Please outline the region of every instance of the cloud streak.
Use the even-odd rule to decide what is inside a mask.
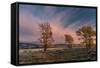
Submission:
[[[95,27],[96,22],[95,19],[96,18],[95,15],[96,17],[95,13],[96,13],[95,9],[91,9],[91,10],[86,8],[86,9],[79,8],[67,7],[60,7],[46,6],[26,5],[20,5],[19,10],[19,37],[20,42],[39,42],[38,40],[40,36],[40,33],[38,24],[47,22],[50,23],[50,24],[52,28],[53,36],[56,44],[57,43],[65,43],[65,39],[64,35],[66,34],[70,34],[74,39],[74,43],[79,43],[78,36],[76,34],[76,30],[82,26],[85,25],[93,25],[94,29]],[[86,19],[87,18],[89,19]]]

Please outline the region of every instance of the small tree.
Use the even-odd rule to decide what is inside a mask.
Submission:
[[[76,32],[79,37],[80,35],[80,40],[82,40],[82,41],[86,46],[86,48],[91,48],[91,47],[93,44],[93,38],[96,34],[96,30],[95,32],[91,26],[83,26],[83,27],[77,30]]]
[[[74,41],[72,36],[67,34],[65,36],[65,40],[68,44],[68,48],[72,48],[72,45],[73,41]]]

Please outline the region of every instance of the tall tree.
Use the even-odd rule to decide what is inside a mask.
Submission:
[[[91,48],[91,47],[93,44],[93,38],[96,34],[96,31],[94,30],[93,29],[91,26],[83,26],[83,27],[77,30],[76,33],[79,37],[80,35],[80,40],[84,40],[82,41],[86,46],[86,48]]]
[[[39,24],[40,29],[41,33],[41,35],[40,39],[39,39],[44,48],[44,51],[46,51],[48,46],[53,44],[51,43],[54,41],[52,35],[51,27],[49,23],[42,23],[44,24]]]
[[[72,48],[72,45],[73,41],[74,41],[72,36],[67,34],[65,36],[65,40],[67,44],[68,42],[68,48]]]

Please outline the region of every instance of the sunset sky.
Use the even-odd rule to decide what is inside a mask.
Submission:
[[[37,43],[40,41],[38,40],[40,37],[40,32],[38,24],[42,23],[46,23],[46,22],[50,23],[52,29],[53,35],[55,42],[53,43],[65,43],[65,39],[64,35],[66,34],[70,34],[74,39],[74,43],[79,43],[78,36],[76,35],[76,31],[81,27],[85,25],[91,25],[95,30],[96,26],[96,9],[92,8],[87,8],[71,7],[63,7],[49,6],[45,6],[41,5],[43,6],[35,5],[28,5],[20,4],[19,7],[19,38],[20,42],[28,42]]]

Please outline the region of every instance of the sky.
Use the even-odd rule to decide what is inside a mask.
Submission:
[[[48,22],[48,24],[49,22],[52,29],[53,35],[53,39],[54,37],[55,42],[52,43],[65,43],[65,39],[64,35],[66,34],[70,34],[73,38],[74,39],[74,43],[78,43],[81,42],[77,39],[80,38],[76,35],[76,31],[83,26],[85,26],[89,25],[93,27],[93,29],[96,29],[96,9],[92,8],[88,8],[72,7],[67,7],[51,6],[44,6],[36,5],[20,4],[19,7],[19,38],[20,42],[39,43],[40,33],[39,24]]]

